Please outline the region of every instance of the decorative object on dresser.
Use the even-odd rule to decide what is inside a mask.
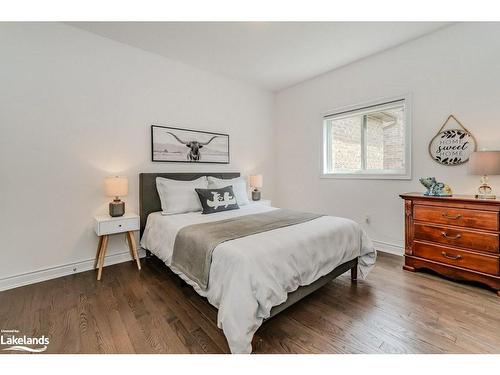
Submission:
[[[109,215],[112,217],[119,217],[124,215],[125,211],[125,203],[119,198],[128,194],[128,179],[125,177],[114,176],[105,178],[104,184],[104,188],[106,195],[110,197],[114,197],[113,201],[109,203]]]
[[[428,149],[430,155],[434,161],[447,166],[453,166],[462,164],[468,161],[470,156],[476,149],[476,141],[473,135],[462,124],[454,115],[449,115],[437,133],[433,138],[429,144]],[[453,120],[459,125],[460,129],[456,128],[445,130],[444,129],[451,120]]]
[[[250,186],[255,190],[252,190],[252,200],[255,201],[259,201],[261,198],[261,193],[258,189],[258,188],[262,188],[263,184],[263,179],[262,175],[258,174],[260,175],[251,175],[250,178]]]
[[[427,191],[423,195],[430,196],[452,196],[452,191],[449,185],[436,181],[435,177],[427,177],[425,178],[420,178],[419,180],[421,184],[427,188]]]
[[[129,249],[132,259],[136,261],[138,269],[141,269],[134,233],[132,232],[140,230],[140,217],[136,214],[128,213],[118,218],[105,215],[94,217],[95,225],[95,231],[99,239],[96,256],[93,269],[98,268],[97,280],[101,280],[102,271],[108,244],[109,235],[123,233],[125,233],[126,239],[128,243]]]
[[[452,279],[472,281],[484,284],[497,291],[500,297],[500,264],[499,243],[500,229],[499,225],[500,205],[500,200],[477,200],[474,196],[460,195],[452,197],[434,197],[426,196],[420,193],[407,193],[399,196],[405,200],[405,259],[404,270],[413,271],[420,269],[429,269]]]
[[[151,127],[151,139],[152,161],[167,162],[215,163],[225,164],[229,164],[229,135],[225,134],[168,127],[153,125]]]
[[[482,175],[481,184],[475,197],[479,199],[496,199],[496,196],[492,194],[492,188],[488,184],[488,175],[500,175],[500,151],[479,151],[472,154],[470,158],[469,173],[475,175]]]

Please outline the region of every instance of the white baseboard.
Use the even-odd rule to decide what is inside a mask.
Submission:
[[[58,266],[45,269],[7,277],[0,279],[0,291],[11,289],[56,278],[76,273],[92,270],[94,266],[94,259],[87,260]],[[130,261],[131,259],[130,253],[128,251],[106,256],[104,264],[105,266]],[[138,253],[141,258],[145,256],[144,250],[138,248]]]
[[[392,244],[381,241],[372,240],[373,243],[376,250],[382,252],[400,256],[404,256],[404,250],[402,246]]]

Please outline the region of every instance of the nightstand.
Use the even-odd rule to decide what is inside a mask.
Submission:
[[[106,215],[97,216],[94,218],[95,222],[95,231],[99,239],[96,257],[93,269],[98,268],[97,280],[101,280],[102,270],[107,248],[109,235],[123,233],[125,234],[129,247],[132,258],[136,261],[138,269],[141,270],[140,261],[138,255],[135,239],[133,232],[139,230],[140,226],[140,220],[138,215],[131,213],[126,213],[125,215],[118,217],[113,217]]]
[[[258,204],[267,206],[271,206],[271,200],[265,199],[260,199],[262,200],[255,201],[251,201],[252,204]]]

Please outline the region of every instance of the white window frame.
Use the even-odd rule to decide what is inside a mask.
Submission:
[[[322,117],[321,136],[321,178],[348,179],[367,179],[396,180],[410,180],[412,177],[412,163],[411,152],[412,130],[411,99],[411,94],[403,95],[347,106],[324,112]],[[391,102],[403,101],[405,114],[405,173],[392,173],[387,171],[373,170],[364,170],[357,172],[349,173],[329,172],[328,148],[331,148],[330,141],[328,134],[327,119],[329,117],[345,113],[346,117],[351,115],[358,111],[363,111],[368,108],[393,103]]]

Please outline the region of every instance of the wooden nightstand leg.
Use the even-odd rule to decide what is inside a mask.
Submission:
[[[104,262],[106,252],[107,248],[108,240],[108,235],[104,235],[103,238],[103,240],[99,258],[99,262],[98,267],[99,267],[98,271],[97,280],[99,281],[101,280],[102,270]]]
[[[134,260],[136,261],[138,269],[141,270],[140,260],[138,256],[136,244],[134,235],[132,231],[128,231],[130,232],[127,232],[127,237],[131,253]]]
[[[99,236],[99,240],[98,244],[97,251],[95,259],[94,266],[93,268],[96,269],[97,266],[99,261],[101,250],[103,240],[103,236]]]
[[[135,255],[133,251],[133,248],[129,233],[131,232],[126,232],[125,235],[127,244],[128,244],[130,254],[133,260],[136,260]]]

